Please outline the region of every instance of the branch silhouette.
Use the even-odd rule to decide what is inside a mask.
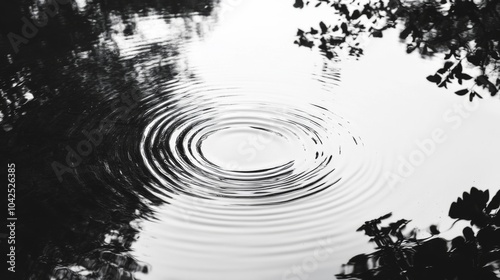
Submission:
[[[482,191],[474,187],[468,192],[464,192],[461,198],[451,204],[449,212],[449,216],[454,219],[470,221],[472,227],[465,227],[460,235],[449,241],[439,236],[440,232],[434,224],[429,229],[431,236],[425,239],[416,239],[415,229],[406,234],[402,231],[410,221],[402,219],[385,227],[380,227],[382,220],[389,218],[389,215],[366,222],[357,231],[363,230],[367,236],[371,237],[370,241],[377,243],[376,251],[370,254],[361,254],[351,258],[347,264],[342,266],[342,272],[336,275],[337,279],[388,280],[422,280],[426,279],[441,280],[460,280],[477,279],[488,280],[498,279],[497,274],[500,261],[500,216],[498,212],[500,205],[500,191],[490,200],[488,190]]]
[[[392,0],[380,1],[370,0],[366,1],[358,0],[317,0],[305,3],[301,0],[296,0],[294,7],[301,9],[313,3],[315,7],[328,6],[333,10],[333,18],[339,22],[332,26],[327,26],[324,22],[320,22],[318,30],[313,27],[308,31],[298,30],[296,44],[310,48],[317,46],[328,59],[338,57],[339,50],[347,50],[349,55],[359,57],[364,54],[361,44],[361,38],[372,37],[381,38],[387,29],[400,28],[400,40],[405,43],[407,54],[417,51],[423,56],[444,55],[444,65],[433,74],[427,77],[428,81],[434,83],[439,87],[447,88],[448,84],[455,82],[462,86],[463,81],[472,80],[472,86],[454,92],[458,95],[468,95],[471,102],[475,97],[482,98],[477,91],[480,89],[494,96],[498,93],[500,85],[499,71],[500,49],[499,41],[500,37],[500,2],[493,0],[472,1],[468,0],[414,1]],[[466,68],[468,73],[464,72]]]

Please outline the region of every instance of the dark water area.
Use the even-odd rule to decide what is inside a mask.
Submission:
[[[392,45],[384,41],[366,46],[378,55],[367,55],[364,62],[325,58],[320,52],[303,50],[293,45],[297,26],[316,22],[323,12],[305,12],[309,20],[300,18],[292,3],[256,1],[131,1],[95,0],[23,1],[0,2],[0,155],[3,171],[15,173],[16,271],[12,279],[295,279],[295,265],[303,266],[318,248],[324,248],[327,257],[308,271],[310,279],[333,279],[343,261],[369,247],[360,235],[351,235],[362,222],[395,209],[428,225],[431,214],[441,218],[456,195],[478,182],[489,187],[500,179],[493,170],[500,157],[500,148],[491,148],[500,131],[481,124],[494,122],[500,112],[497,105],[469,105],[458,96],[438,95],[435,88],[407,74],[408,64],[420,75],[442,62],[413,55],[397,55],[398,36]],[[433,129],[443,130],[446,137],[454,139],[449,146],[424,159],[429,165],[412,164],[417,171],[396,186],[387,180],[414,155],[432,134]],[[475,115],[469,119],[452,110],[460,105]],[[396,82],[382,79],[387,66]],[[2,255],[9,250],[6,238],[1,237]],[[460,149],[463,165],[453,160]],[[479,155],[483,155],[479,167],[473,168]],[[3,166],[15,163],[13,171]]]
[[[112,21],[120,19],[126,27],[121,31],[126,36],[133,36],[135,23],[132,14],[144,17],[161,12],[165,20],[176,15],[195,14],[201,16],[209,14],[214,4],[210,1],[172,1],[160,3],[156,1],[102,1],[88,2],[86,8],[79,7],[77,3],[69,1],[52,6],[32,1],[3,1],[0,8],[2,33],[1,48],[1,80],[3,127],[1,132],[2,162],[16,163],[16,215],[20,218],[16,230],[17,234],[16,279],[48,279],[51,275],[59,279],[77,279],[64,267],[77,264],[87,269],[91,280],[101,276],[107,279],[132,279],[131,273],[148,271],[148,266],[137,262],[127,254],[139,231],[133,224],[136,219],[152,216],[149,205],[164,203],[145,188],[141,182],[147,180],[138,165],[125,157],[139,154],[139,148],[128,144],[140,142],[140,113],[132,114],[132,110],[141,106],[146,98],[159,90],[160,85],[176,75],[176,69],[166,60],[144,71],[138,70],[135,66],[159,56],[167,57],[179,52],[175,42],[160,42],[146,47],[143,53],[127,60],[122,59],[110,36],[117,31],[111,28]],[[27,44],[20,43],[14,51],[7,37],[10,32],[33,36]],[[45,26],[25,31],[21,19],[28,19],[31,23],[37,15],[39,20],[49,20]],[[32,14],[38,6],[39,11],[54,9],[54,15]]]

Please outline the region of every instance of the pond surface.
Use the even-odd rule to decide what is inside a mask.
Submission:
[[[26,75],[4,71],[4,80],[23,79],[39,103],[5,135],[19,153],[14,156],[20,173],[38,169],[28,183],[53,181],[60,186],[57,192],[41,191],[48,202],[21,205],[29,216],[37,207],[51,209],[38,215],[64,215],[53,231],[73,232],[75,227],[89,227],[80,242],[94,242],[90,247],[73,249],[82,257],[59,263],[57,267],[84,267],[90,263],[81,260],[97,254],[100,261],[106,251],[123,257],[132,256],[140,264],[126,267],[130,272],[148,268],[148,273],[135,272],[137,279],[301,279],[296,272],[297,267],[311,279],[333,279],[342,264],[355,254],[373,250],[361,233],[354,232],[364,221],[392,211],[396,217],[412,219],[425,236],[425,228],[434,223],[446,232],[452,222],[447,216],[448,207],[457,196],[474,185],[483,188],[496,188],[500,178],[496,168],[500,163],[499,128],[500,104],[495,100],[477,100],[473,103],[427,82],[424,78],[440,66],[439,61],[406,54],[394,31],[384,38],[366,42],[365,57],[328,60],[315,51],[297,47],[293,42],[297,27],[310,26],[329,13],[320,9],[297,10],[287,1],[242,0],[226,1],[183,7],[178,14],[170,7],[106,6],[78,1],[73,6],[87,21],[99,24],[74,28],[84,34],[51,52],[46,46],[40,54],[32,54],[36,47],[18,55],[10,65],[26,64]],[[39,239],[37,247],[46,248],[51,238]],[[71,208],[81,214],[52,214]],[[316,258],[317,248],[323,248],[326,255]],[[49,27],[38,35],[51,38]],[[67,247],[77,247],[68,236]],[[30,166],[29,153],[37,158]],[[89,196],[88,201],[80,197],[80,192]],[[91,13],[90,5],[101,8]],[[71,161],[75,168],[64,169]]]

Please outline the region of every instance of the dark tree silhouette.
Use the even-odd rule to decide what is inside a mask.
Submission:
[[[468,95],[471,101],[476,97],[482,98],[478,93],[479,89],[488,92],[493,96],[497,95],[500,85],[499,73],[500,61],[500,1],[494,0],[483,0],[479,1],[465,0],[443,0],[439,1],[429,0],[420,1],[388,0],[371,0],[367,2],[358,0],[315,0],[311,2],[317,7],[328,5],[332,8],[333,17],[338,19],[339,23],[333,26],[327,26],[324,22],[320,22],[318,27],[305,31],[299,29],[295,43],[299,45],[311,48],[317,45],[327,58],[331,59],[337,56],[338,50],[347,49],[350,55],[358,57],[364,53],[360,43],[360,38],[369,36],[376,37],[382,37],[385,30],[396,27],[400,28],[400,40],[406,43],[408,53],[418,50],[422,56],[431,56],[435,54],[444,54],[444,66],[426,79],[440,87],[446,87],[451,82],[456,82],[461,85],[465,80],[472,80],[471,86],[454,92],[458,95]],[[302,0],[296,0],[294,7],[301,8],[305,6]],[[465,73],[463,69],[467,69],[469,73]],[[306,6],[312,3],[307,2]]]
[[[68,71],[68,67],[76,62],[87,63],[100,63],[104,61],[91,61],[93,57],[105,58],[118,50],[113,48],[112,44],[104,44],[95,48],[100,36],[104,37],[108,42],[112,42],[111,37],[115,31],[110,28],[112,16],[119,16],[127,27],[123,31],[124,35],[129,36],[136,33],[134,14],[145,15],[152,12],[174,15],[180,15],[188,13],[197,13],[201,15],[209,15],[214,7],[214,0],[196,0],[184,1],[180,0],[164,1],[148,0],[144,1],[132,0],[123,1],[113,0],[88,0],[87,5],[83,10],[79,9],[72,0],[57,0],[63,4],[57,4],[57,8],[52,4],[55,0],[44,1],[28,0],[6,0],[0,2],[0,73],[2,77],[0,81],[0,124],[4,130],[9,131],[20,116],[60,94],[56,88],[65,82],[76,79],[73,75],[86,75],[85,80],[100,79],[100,73],[89,73],[89,71]],[[166,46],[152,50],[152,55],[161,53],[166,54],[171,52]],[[31,38],[25,38],[23,34],[27,30],[35,35]],[[82,59],[80,53],[89,52],[90,59]],[[56,76],[48,77],[54,73],[53,69],[60,67]],[[26,27],[26,22],[30,23],[36,32]],[[35,8],[41,11],[50,11],[45,13],[33,13]],[[99,53],[92,56],[97,48]]]

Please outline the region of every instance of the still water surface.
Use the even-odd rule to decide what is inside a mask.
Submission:
[[[175,99],[148,105],[148,125],[142,130],[141,155],[154,183],[149,184],[163,193],[165,188],[173,193],[170,203],[156,209],[156,221],[144,222],[141,237],[133,246],[135,255],[154,267],[146,279],[204,279],[295,279],[288,272],[308,259],[326,243],[334,253],[316,266],[308,266],[310,279],[331,279],[342,262],[367,248],[361,235],[353,232],[363,221],[393,210],[397,216],[420,220],[422,226],[440,222],[445,229],[447,207],[455,195],[475,184],[492,187],[498,176],[489,166],[493,161],[498,163],[499,148],[490,146],[487,158],[477,145],[498,135],[499,129],[482,127],[480,123],[499,114],[492,111],[498,104],[467,105],[472,114],[459,124],[452,107],[465,101],[435,89],[422,78],[440,62],[425,61],[415,56],[406,56],[394,36],[382,42],[369,42],[368,55],[359,61],[335,62],[324,60],[315,53],[291,45],[295,25],[311,23],[309,11],[296,11],[287,2],[242,1],[223,16],[203,38],[191,38],[182,42],[183,50],[179,56],[190,75],[169,84],[162,93]],[[406,181],[391,185],[387,179],[419,146],[416,142],[431,138],[434,129],[442,129],[446,134],[435,149]],[[476,164],[484,164],[485,169],[473,168]]]

